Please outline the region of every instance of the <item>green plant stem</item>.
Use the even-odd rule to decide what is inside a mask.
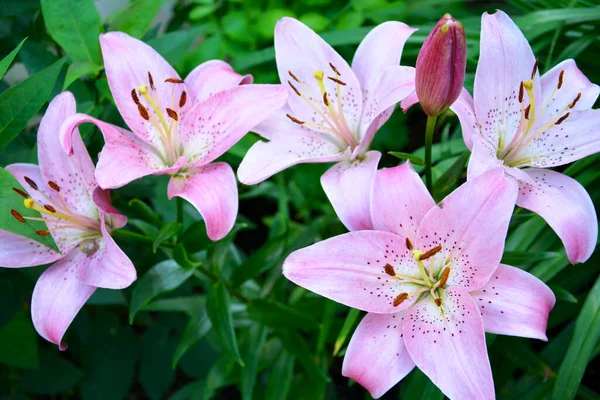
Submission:
[[[183,214],[183,200],[181,197],[177,197],[176,199],[177,215],[177,222],[182,224],[184,215]]]
[[[433,188],[432,169],[432,149],[433,139],[437,117],[438,116],[428,116],[427,120],[425,142],[425,164],[426,186],[431,193]]]

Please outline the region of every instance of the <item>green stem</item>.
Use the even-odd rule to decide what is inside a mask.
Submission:
[[[432,169],[432,149],[433,139],[437,117],[438,116],[428,116],[427,120],[425,142],[425,166],[426,184],[429,191],[432,192],[433,188]]]
[[[177,215],[177,222],[179,223],[183,223],[183,216],[184,218],[183,211],[183,200],[181,197],[177,197],[176,199]]]

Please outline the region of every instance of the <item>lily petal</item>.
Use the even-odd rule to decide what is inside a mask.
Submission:
[[[108,216],[110,217],[111,222],[110,226],[114,229],[118,229],[124,227],[127,222],[127,217],[119,212],[119,211],[112,206],[110,196],[110,191],[101,189],[100,187],[96,187],[93,193],[93,198],[94,202],[98,208],[100,210]]]
[[[368,313],[358,326],[351,339],[343,361],[342,375],[355,380],[369,391],[373,398],[379,398],[406,376],[415,366],[406,349],[402,335],[402,319],[407,312],[401,312],[393,314],[378,314]]]
[[[191,165],[198,166],[205,165],[220,156],[228,150],[253,128],[285,105],[287,98],[287,90],[281,85],[245,85],[219,92],[193,107],[182,119],[180,129],[180,136],[185,153]]]
[[[40,276],[33,293],[31,306],[32,318],[33,323],[38,333],[47,340],[58,345],[63,352],[67,347],[62,341],[64,334],[76,315],[95,290],[95,287],[82,283],[77,277],[78,269],[87,262],[85,254],[78,250],[73,250],[49,268]]]
[[[227,163],[219,162],[196,168],[189,171],[172,177],[168,187],[168,199],[178,196],[188,201],[197,209],[204,219],[206,224],[208,237],[214,241],[220,240],[230,232],[234,225],[238,210],[238,198],[237,185],[233,171]]]
[[[423,218],[429,210],[435,206],[435,202],[418,174],[413,168],[412,164],[408,161],[401,165],[393,168],[387,168],[377,171],[371,197],[371,213],[374,229],[391,232],[410,239],[412,242],[416,242],[416,232]]]
[[[0,266],[8,268],[17,268],[42,265],[51,263],[61,258],[61,254],[33,240],[4,230],[0,230]]]
[[[220,60],[209,60],[199,65],[185,78],[185,82],[193,100],[194,104],[201,102],[205,100],[212,95],[218,92],[236,87],[243,84],[250,84],[254,81],[252,75],[247,75],[243,76],[235,72],[229,64]]]
[[[334,237],[294,252],[284,261],[283,274],[294,283],[318,294],[345,305],[365,311],[383,314],[394,313],[405,309],[414,303],[415,297],[409,299],[396,306],[393,305],[395,299],[402,293],[413,293],[420,287],[411,283],[400,282],[386,273],[386,264],[392,265],[397,273],[419,278],[420,274],[410,252],[406,247],[404,238],[387,232],[373,231],[357,231]]]
[[[470,293],[479,307],[486,332],[498,334],[533,338],[547,341],[546,330],[549,313],[555,303],[555,297],[552,291],[547,285],[531,274],[518,268],[501,264],[488,283],[480,289]]]
[[[95,240],[95,245],[99,248],[92,254],[85,254],[86,262],[82,263],[77,272],[77,278],[83,283],[87,285],[111,289],[122,289],[128,287],[136,280],[137,276],[136,270],[131,261],[123,251],[119,248],[110,235],[103,218],[101,224],[102,238],[87,240]],[[86,245],[93,246],[93,242],[83,242],[78,250],[83,252],[82,247]]]
[[[480,126],[475,116],[475,112],[473,99],[467,89],[463,88],[458,98],[449,108],[458,116],[461,126],[463,138],[467,147],[471,149],[473,145],[473,135],[480,135]]]
[[[564,244],[569,259],[573,264],[587,261],[595,249],[598,236],[598,222],[594,206],[590,197],[583,186],[573,179],[563,174],[551,170],[537,169],[528,169],[524,170],[534,181],[534,185],[520,182],[519,187],[519,195],[517,199],[517,205],[539,214],[552,227]]]
[[[496,147],[488,142],[487,140],[478,135],[474,135],[472,138],[472,143],[471,154],[467,170],[467,178],[470,180],[494,168],[504,167],[503,162],[496,157]]]
[[[403,321],[403,330],[405,345],[411,357],[419,369],[421,369],[446,396],[452,399],[494,399],[494,385],[485,342],[484,326],[476,304],[468,292],[459,287],[450,287],[441,296],[442,306],[438,307],[430,296],[422,300],[409,310]]]
[[[364,160],[356,161],[340,161],[321,176],[321,184],[325,192],[341,221],[349,231],[360,230],[368,230],[373,228],[370,212],[370,200],[373,181],[381,155],[379,151],[370,151],[365,156]]]
[[[461,286],[466,289],[475,290],[485,285],[497,268],[502,256],[506,235],[517,195],[517,184],[514,179],[505,177],[503,168],[495,168],[473,179],[462,185],[426,214],[422,221],[417,233],[416,249],[427,251],[439,245],[443,247],[430,262],[436,265],[448,265],[450,269],[448,284]]]

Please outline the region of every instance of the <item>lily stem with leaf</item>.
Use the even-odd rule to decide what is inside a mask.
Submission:
[[[432,146],[437,116],[428,116],[427,120],[425,142],[425,165],[426,185],[428,189],[431,193],[433,189],[432,168]]]

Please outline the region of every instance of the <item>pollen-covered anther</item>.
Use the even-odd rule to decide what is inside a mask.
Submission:
[[[29,186],[33,189],[37,191],[39,189],[36,183],[30,178],[26,176],[23,177],[25,178],[23,178]]]
[[[424,253],[419,258],[421,261],[426,260],[432,257],[440,251],[442,250],[442,246],[440,245],[438,245]]]
[[[166,108],[166,111],[170,118],[171,118],[176,121],[178,121],[178,113],[173,110],[169,108]]]
[[[447,282],[449,275],[450,271],[450,267],[446,267],[443,272],[441,278],[438,283],[439,288],[440,287],[443,287]]]
[[[519,98],[519,103],[523,103],[524,89],[523,81],[521,81],[519,91],[519,95],[518,100]]]
[[[435,298],[434,301],[436,305],[436,306],[441,307],[442,302],[440,298]]]
[[[529,114],[531,109],[531,105],[528,105],[526,109],[524,111],[524,118],[528,120],[529,118]]]
[[[49,181],[48,184],[49,187],[57,192],[60,192],[60,186],[56,183],[52,181]]]
[[[288,82],[289,86],[291,87],[298,96],[301,96],[301,94],[297,88],[289,81]]]
[[[178,78],[168,78],[164,80],[166,81],[164,82],[169,83],[180,84],[185,82],[182,79]]]
[[[305,122],[298,119],[294,117],[289,114],[286,114],[287,118],[288,118],[295,123],[300,124],[298,125],[303,125]]]
[[[324,93],[323,94],[323,101],[326,106],[328,106],[329,105],[328,96],[326,92]]]
[[[135,88],[131,90],[131,96],[135,104],[137,105],[141,102],[140,101]]]
[[[15,219],[21,223],[25,223],[26,222],[24,217],[17,211],[15,209],[11,209],[11,214]]]
[[[148,111],[141,103],[139,103],[137,104],[140,115],[144,120],[148,121],[150,118]]]
[[[538,64],[539,60],[540,59],[536,58],[532,72],[531,77],[531,79],[535,79],[534,78],[536,74],[538,69]]]
[[[156,90],[154,84],[153,78],[150,72],[148,70],[148,78],[150,86],[152,90]]]
[[[47,204],[45,206],[44,204],[44,209],[45,209],[50,212],[52,213],[56,213],[56,209],[52,206]]]
[[[337,68],[330,62],[329,61],[329,65],[336,75],[341,76],[341,74]]]
[[[561,70],[560,74],[559,75],[557,89],[560,89],[562,87],[564,78],[564,70]]]
[[[571,109],[574,108],[578,101],[581,99],[582,93],[580,92],[573,101],[573,102],[569,104],[569,108]]]
[[[179,102],[179,107],[182,108],[186,103],[187,99],[187,95],[185,91],[182,91]]]
[[[409,296],[408,293],[402,293],[397,296],[396,297],[393,302],[393,306],[396,307],[403,303]]]
[[[36,234],[39,236],[45,237],[46,236],[50,235],[50,232],[46,230],[36,230]]]
[[[288,71],[288,73],[296,82],[300,83],[300,80],[290,71]]]
[[[329,77],[326,77],[330,80],[343,86],[346,86],[346,83],[334,77],[327,76]]]
[[[384,267],[384,269],[385,273],[391,276],[396,276],[395,270],[393,266],[390,264],[386,264]]]
[[[413,246],[409,238],[406,238],[406,239],[405,243],[408,250],[411,251],[413,250]]]
[[[12,188],[12,190],[24,198],[27,199],[29,198],[29,195],[27,193],[20,189],[16,188]]]
[[[570,112],[567,112],[567,113],[558,119],[555,123],[557,125],[561,124],[564,120],[568,118],[570,114]]]

